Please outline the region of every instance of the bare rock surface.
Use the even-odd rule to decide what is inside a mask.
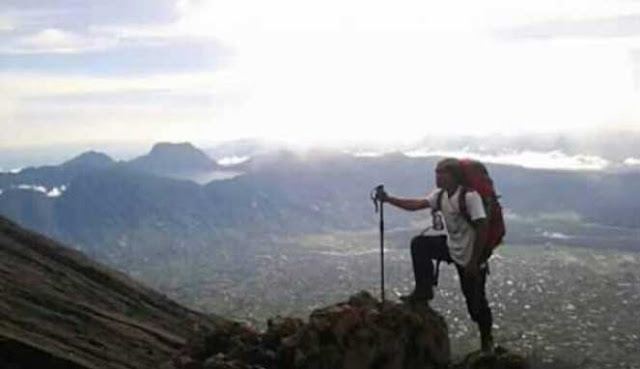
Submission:
[[[0,367],[16,369],[27,368],[156,368],[160,363],[168,361],[175,352],[186,343],[194,328],[212,326],[222,320],[192,311],[173,302],[164,296],[121,274],[94,262],[80,253],[65,247],[47,238],[23,229],[0,216]]]
[[[220,325],[213,331],[207,333],[188,346],[173,362],[174,368],[192,368],[221,369],[225,368],[334,369],[338,368],[353,369],[375,368],[387,369],[436,368],[449,366],[450,352],[447,326],[442,317],[426,305],[417,306],[392,302],[381,303],[366,292],[361,292],[347,301],[313,311],[307,323],[297,319],[279,317],[269,320],[267,330],[262,334],[240,324]]]
[[[452,364],[447,326],[442,316],[425,304],[406,304],[395,302],[380,303],[368,293],[363,291],[351,297],[347,301],[315,310],[311,313],[307,322],[297,318],[281,317],[269,319],[266,331],[261,333],[248,326],[230,322],[218,325],[212,330],[195,337],[164,369],[374,369],[419,369],[440,368],[463,369],[527,369],[528,365],[523,357],[499,347],[491,354],[472,352],[460,362]]]

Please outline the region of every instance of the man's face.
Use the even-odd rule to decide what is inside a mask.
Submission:
[[[446,166],[442,166],[438,165],[435,170],[436,176],[436,186],[439,188],[446,189],[455,187],[455,181],[453,176],[450,171]]]

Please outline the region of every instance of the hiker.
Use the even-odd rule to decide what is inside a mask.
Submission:
[[[487,255],[486,246],[488,226],[487,217],[481,196],[475,191],[463,186],[463,172],[459,159],[447,158],[439,162],[436,167],[436,188],[425,198],[407,199],[390,196],[384,191],[378,195],[381,201],[386,202],[404,210],[413,211],[432,208],[433,224],[430,229],[434,234],[427,232],[413,238],[411,242],[411,253],[415,283],[415,287],[412,293],[400,298],[411,303],[428,303],[433,297],[433,287],[437,282],[437,275],[434,271],[433,260],[454,263],[458,273],[461,287],[471,319],[478,324],[481,337],[481,347],[483,352],[493,352],[492,315],[485,293],[485,284],[488,271],[486,261]],[[460,205],[460,197],[464,192],[465,204]],[[462,214],[460,207],[466,205],[466,215]]]

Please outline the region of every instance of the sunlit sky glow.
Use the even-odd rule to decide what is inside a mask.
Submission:
[[[238,0],[88,0],[81,3],[69,0],[10,0],[0,3],[0,125],[0,148],[88,141],[215,141],[252,137],[298,142],[359,141],[408,141],[435,134],[441,135],[498,133],[519,134],[612,128],[640,129],[639,69],[640,57],[640,2],[618,0],[507,0],[430,2],[405,0],[398,1],[330,0],[321,1],[283,0],[260,1]]]

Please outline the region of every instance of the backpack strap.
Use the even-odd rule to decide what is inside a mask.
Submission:
[[[471,224],[474,224],[468,212],[468,209],[466,201],[466,196],[469,190],[466,186],[461,186],[460,193],[458,198],[459,204],[459,209],[462,216]],[[445,191],[443,188],[438,194],[435,206],[432,207],[432,212],[438,211],[442,209],[442,201]]]
[[[432,207],[432,213],[435,212],[436,212],[442,209],[442,201],[445,190],[443,189],[441,189],[438,194],[435,206]]]
[[[459,200],[459,209],[461,214],[464,218],[469,224],[473,224],[473,222],[470,215],[469,216],[466,200],[466,196],[469,190],[466,186],[461,186],[461,188],[458,200]]]

